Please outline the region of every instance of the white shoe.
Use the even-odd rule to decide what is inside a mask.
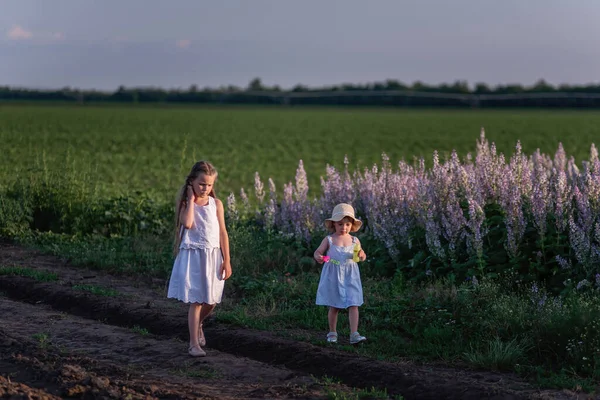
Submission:
[[[357,332],[355,332],[350,335],[350,344],[356,344],[367,340],[367,338],[363,336],[362,336]]]
[[[188,351],[189,355],[193,357],[201,357],[206,356],[206,352],[199,346],[193,346],[188,349]]]
[[[327,342],[330,343],[337,343],[338,335],[336,332],[329,332],[327,335]]]

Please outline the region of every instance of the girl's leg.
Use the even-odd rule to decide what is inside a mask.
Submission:
[[[217,304],[209,304],[203,303],[201,306],[201,310],[199,316],[199,324],[203,324],[202,323],[210,314],[214,309],[216,305]]]
[[[339,313],[339,309],[333,307],[329,307],[328,315],[329,329],[330,332],[336,332],[338,313]]]
[[[349,314],[350,332],[351,334],[355,332],[357,332],[358,329],[359,311],[357,306],[353,306],[349,307]]]
[[[200,313],[202,306],[198,303],[192,303],[189,308],[188,315],[188,323],[190,338],[190,347],[199,347],[198,329],[200,318]]]
[[[198,331],[198,337],[200,345],[205,345],[206,342],[204,338],[203,329],[203,325],[202,327],[203,322],[210,314],[214,309],[216,305],[217,304],[208,304],[204,303],[201,305],[201,309],[199,314]]]

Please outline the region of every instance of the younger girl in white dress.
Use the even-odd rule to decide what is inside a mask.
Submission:
[[[355,218],[353,206],[342,203],[335,206],[331,218],[325,219],[325,226],[332,234],[325,237],[313,255],[318,264],[324,264],[321,275],[316,298],[316,304],[329,306],[328,316],[329,330],[327,341],[331,343],[337,343],[337,319],[340,309],[349,309],[350,337],[350,343],[354,344],[367,340],[358,333],[358,322],[359,316],[358,307],[363,304],[363,294],[359,268],[356,261],[365,261],[366,255],[360,246],[360,241],[349,233],[358,231],[362,225],[361,221]]]
[[[206,343],[202,326],[203,321],[221,301],[225,280],[231,276],[232,272],[230,261],[229,240],[224,221],[224,210],[222,202],[215,197],[213,186],[217,176],[217,171],[209,162],[199,161],[194,165],[178,195],[176,206],[176,234],[174,250],[177,255],[173,267],[167,296],[190,304],[188,315],[188,320],[190,339],[188,352],[192,356],[205,356],[206,352],[202,348]]]

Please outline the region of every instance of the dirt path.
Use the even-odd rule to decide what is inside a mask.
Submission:
[[[46,305],[31,305],[2,298],[0,302],[0,368],[4,375],[8,368],[11,381],[21,381],[58,395],[90,394],[106,395],[118,398],[130,395],[141,398],[147,395],[160,398],[201,398],[232,399],[271,396],[275,397],[312,398],[324,397],[324,391],[313,378],[249,359],[211,350],[210,357],[190,358],[181,349],[186,346],[180,340],[140,333],[127,328],[118,327],[56,311]]]
[[[59,281],[44,283],[18,276],[0,275],[0,398],[54,398],[69,397],[102,398],[205,398],[233,399],[250,398],[326,398],[332,390],[351,395],[352,387],[386,389],[391,399],[400,394],[406,399],[562,399],[587,398],[565,391],[541,391],[510,374],[417,366],[410,363],[392,363],[377,361],[323,346],[286,339],[272,333],[238,329],[212,321],[205,327],[208,357],[197,359],[187,356],[187,332],[186,309],[178,303],[164,298],[164,282],[126,279],[70,266],[58,258],[5,243],[0,245],[0,267],[18,266],[56,273]],[[118,296],[106,297],[75,289],[74,285],[92,285],[116,290]],[[343,384],[330,385],[317,377],[333,377]]]

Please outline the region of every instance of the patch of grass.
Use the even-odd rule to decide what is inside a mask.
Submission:
[[[40,282],[50,282],[58,280],[58,274],[54,273],[43,271],[31,268],[21,267],[14,267],[0,266],[0,275],[10,275],[28,277]]]
[[[369,388],[357,390],[357,399],[389,399],[390,397],[388,394],[386,389],[381,390],[374,387]],[[394,396],[393,399],[398,400],[402,400],[404,396]]]
[[[83,266],[120,275],[135,276],[141,275],[165,279],[170,275],[173,260],[171,250],[171,236],[153,236],[131,237],[116,236],[106,237],[99,235],[84,237],[48,232],[33,232],[19,240],[22,242],[45,252],[69,259],[73,266]]]
[[[48,348],[50,344],[49,335],[46,333],[37,333],[32,335],[33,338],[38,342],[38,346],[42,349],[44,349]]]
[[[402,395],[389,396],[386,389],[378,389],[374,387],[364,389],[348,388],[342,385],[339,380],[328,376],[324,376],[318,379],[326,388],[327,398],[334,400],[348,400],[371,399],[385,399],[404,400]]]
[[[171,370],[171,373],[178,375],[183,376],[194,378],[207,379],[215,379],[220,377],[221,375],[218,371],[213,368],[201,365],[197,364],[186,364],[181,368]]]
[[[465,353],[465,360],[476,366],[493,370],[511,370],[520,362],[526,358],[526,353],[532,347],[525,343],[519,342],[516,338],[507,342],[503,341],[498,337],[488,342],[486,346],[481,349],[475,349],[472,347],[470,351]]]
[[[133,332],[139,334],[143,336],[147,336],[150,335],[149,331],[145,328],[136,325],[131,328],[131,329]]]
[[[537,382],[540,386],[545,388],[566,389],[571,390],[575,392],[592,393],[598,388],[598,380],[596,379],[582,377],[570,370],[562,369],[557,372],[550,371],[539,366],[521,365],[516,365],[515,370],[518,374],[528,379],[529,380]]]
[[[109,297],[115,297],[120,293],[116,290],[112,289],[94,285],[74,285],[71,287],[75,290],[84,291],[97,295]]]

